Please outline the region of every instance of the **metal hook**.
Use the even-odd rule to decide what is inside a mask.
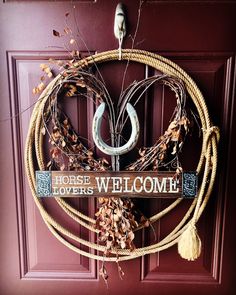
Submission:
[[[126,29],[125,16],[122,3],[119,3],[116,8],[115,14],[114,25],[114,34],[117,39],[124,38],[126,34]]]
[[[94,116],[92,126],[92,131],[93,139],[97,147],[104,153],[113,156],[121,155],[126,153],[133,149],[136,144],[138,140],[140,128],[139,127],[139,122],[137,114],[135,110],[131,104],[127,102],[126,109],[126,110],[130,119],[131,123],[132,130],[130,138],[127,143],[120,147],[112,147],[108,145],[102,140],[100,130],[101,132],[101,127],[102,117],[105,110],[105,104],[103,101],[97,109]]]
[[[121,53],[123,38],[125,37],[126,33],[126,29],[125,14],[124,12],[122,3],[119,3],[116,8],[115,14],[114,25],[114,34],[117,39],[118,39],[119,43],[119,60],[121,60]]]

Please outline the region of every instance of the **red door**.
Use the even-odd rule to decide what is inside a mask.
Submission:
[[[148,0],[143,4],[135,48],[156,52],[171,59],[186,70],[194,79],[203,93],[213,121],[221,130],[221,141],[219,151],[219,167],[216,185],[210,201],[198,225],[204,251],[196,262],[188,262],[181,259],[177,253],[176,246],[162,252],[122,263],[122,268],[125,273],[124,280],[120,281],[115,264],[106,264],[109,275],[109,289],[107,290],[98,273],[99,263],[95,261],[81,256],[68,249],[50,234],[34,204],[25,174],[23,162],[24,146],[32,108],[28,108],[37,100],[32,94],[32,89],[38,82],[40,75],[39,65],[50,58],[65,59],[69,56],[64,49],[58,47],[63,46],[61,39],[52,36],[52,30],[63,31],[65,15],[69,11],[71,26],[75,26],[73,14],[75,14],[83,38],[91,52],[101,52],[118,47],[113,31],[114,12],[118,1],[98,0],[58,1],[17,1],[5,0],[0,4],[1,60],[1,94],[0,122],[1,138],[0,142],[1,184],[0,221],[1,231],[0,256],[1,262],[0,295],[31,294],[140,294],[200,294],[229,295],[234,294],[235,266],[236,253],[234,232],[236,207],[234,181],[235,147],[235,78],[236,28],[235,23],[236,1],[168,1]],[[163,89],[157,88],[137,105],[142,132],[139,146],[151,144],[165,129],[173,107]],[[72,100],[67,107],[73,122],[82,136],[91,138],[91,119],[94,111],[92,103]],[[113,62],[101,65],[101,70],[107,85],[115,101],[119,93],[125,66],[125,62]],[[188,205],[187,200],[153,226],[158,239],[164,237],[182,217]],[[95,237],[79,226],[61,211],[54,201],[46,202],[47,209],[64,225],[68,226],[78,235],[93,242]],[[128,24],[127,35],[134,35],[138,6],[138,1],[124,0]],[[152,74],[154,70],[139,64],[131,64],[126,79],[126,84]],[[184,155],[185,159],[183,165],[192,167],[197,160],[199,140],[195,137],[187,145]],[[144,200],[139,204],[147,215],[154,214],[168,205],[169,201],[159,200],[153,201]],[[95,200],[74,200],[72,205],[90,216],[94,216],[95,208]],[[146,231],[136,236],[136,245],[145,245],[154,241],[152,231]],[[79,49],[82,55],[88,54],[84,42],[79,40]],[[122,47],[128,48],[132,45],[128,36]]]

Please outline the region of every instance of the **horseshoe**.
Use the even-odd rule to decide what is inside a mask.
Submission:
[[[122,146],[118,147],[113,147],[108,145],[102,140],[101,135],[101,127],[102,117],[105,110],[105,104],[103,101],[97,109],[94,116],[92,124],[92,131],[93,139],[96,145],[103,153],[114,156],[121,155],[126,153],[133,149],[136,144],[138,140],[140,128],[139,127],[139,122],[137,114],[135,110],[131,104],[127,102],[126,109],[126,110],[130,119],[131,123],[132,130],[130,138],[127,143]]]

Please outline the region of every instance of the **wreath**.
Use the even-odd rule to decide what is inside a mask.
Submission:
[[[102,261],[113,261],[117,262],[132,259],[166,249],[178,243],[178,250],[182,258],[193,260],[197,259],[201,252],[201,241],[197,233],[196,224],[206,205],[212,191],[216,175],[217,161],[217,145],[219,138],[219,129],[212,125],[203,96],[195,83],[184,70],[171,61],[161,56],[146,51],[122,49],[122,59],[148,65],[161,72],[161,74],[131,84],[121,95],[116,110],[103,81],[93,74],[93,67],[101,63],[120,59],[120,53],[116,50],[100,53],[81,60],[76,60],[67,65],[61,73],[49,83],[40,96],[34,108],[30,122],[25,151],[25,167],[34,200],[47,226],[54,236],[70,249],[84,256]],[[186,98],[190,97],[196,108],[199,118],[199,124],[202,131],[202,146],[201,153],[196,170],[201,177],[201,183],[196,197],[180,222],[163,240],[145,247],[136,248],[134,244],[135,232],[141,228],[150,226],[177,206],[183,199],[177,199],[162,211],[150,217],[146,217],[134,204],[132,200],[127,198],[99,198],[99,207],[94,218],[85,215],[69,204],[62,198],[54,198],[60,207],[74,220],[89,230],[98,234],[98,244],[83,239],[61,225],[48,213],[42,201],[36,194],[36,187],[35,170],[47,170],[104,171],[119,168],[119,162],[110,162],[103,158],[96,158],[92,150],[83,144],[83,140],[73,127],[69,118],[61,106],[62,100],[75,96],[83,97],[100,103],[105,102],[107,108],[112,144],[119,146],[122,140],[122,131],[127,120],[124,110],[128,102],[133,102],[134,106],[153,83],[159,83],[169,87],[176,95],[176,106],[167,129],[161,137],[157,139],[153,146],[140,148],[138,159],[123,168],[132,171],[152,170],[157,171],[162,169],[176,171],[176,178],[183,171],[178,156],[182,150],[186,137],[191,131],[195,117],[186,102]],[[50,160],[46,162],[43,145],[46,132],[48,134],[51,146],[50,151]],[[99,252],[98,254],[82,250],[64,237],[69,238]],[[100,274],[107,280],[106,270],[103,262]],[[51,71],[46,65],[41,66],[50,78]],[[118,270],[122,277],[123,273],[118,263]],[[39,85],[33,92],[41,90]]]

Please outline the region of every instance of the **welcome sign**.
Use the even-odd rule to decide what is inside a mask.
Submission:
[[[168,198],[173,198],[184,197],[191,198],[196,196],[197,188],[197,177],[196,172],[185,172],[177,176],[175,172],[156,172],[152,171],[140,172],[129,172],[125,171],[121,172],[101,172],[71,171],[36,171],[36,189],[38,197],[131,197]]]

